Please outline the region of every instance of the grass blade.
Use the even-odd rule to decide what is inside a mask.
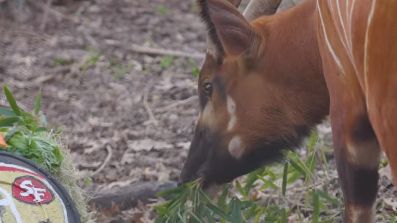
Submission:
[[[21,116],[22,113],[21,112],[20,108],[19,108],[15,99],[11,92],[6,85],[5,87],[4,85],[3,91],[4,89],[4,93],[10,105],[10,106],[14,112],[17,116]]]
[[[290,159],[289,162],[294,168],[296,170],[302,175],[306,178],[306,170],[305,172],[304,168],[300,167],[302,166],[300,165],[296,162],[294,161],[296,160]]]
[[[0,119],[0,127],[11,127],[17,122],[20,120],[19,117],[15,116],[13,117],[8,117]]]
[[[312,134],[311,134],[307,144],[307,148],[309,151],[313,151],[315,149],[315,145],[316,145],[319,139],[318,133],[315,131],[313,131]]]
[[[34,108],[34,114],[37,115],[39,114],[41,107],[41,103],[42,93],[41,88],[35,99]]]
[[[263,185],[264,186],[261,186],[260,190],[264,190],[270,188],[275,190],[279,188],[279,186],[277,185],[272,181],[263,177],[258,178],[262,181]]]
[[[342,204],[340,200],[326,192],[321,190],[317,191],[317,194],[324,199],[329,202],[333,205],[337,207],[341,206]]]

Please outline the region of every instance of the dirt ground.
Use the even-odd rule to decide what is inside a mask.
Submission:
[[[193,0],[119,0],[115,1],[97,0],[73,3],[68,5],[51,6],[52,11],[46,11],[44,1],[31,5],[32,16],[28,21],[17,22],[4,12],[0,18],[0,83],[9,85],[19,101],[28,108],[32,108],[33,97],[42,87],[43,97],[43,109],[51,125],[61,129],[76,165],[84,176],[91,176],[107,158],[111,156],[104,169],[92,176],[92,183],[87,184],[90,190],[97,191],[144,181],[176,181],[186,155],[197,110],[196,83],[191,71],[196,69],[201,60],[187,57],[176,57],[135,52],[134,46],[181,51],[193,56],[204,51],[205,47],[202,24],[196,15]],[[135,218],[129,214],[125,221]],[[102,218],[97,222],[111,222]],[[48,19],[44,21],[45,13],[48,13]]]
[[[204,28],[196,14],[194,0],[94,0],[73,2],[66,5],[52,5],[50,9],[46,9],[45,1],[28,1],[32,12],[23,16],[28,18],[11,19],[10,12],[0,11],[0,83],[8,85],[25,107],[31,108],[35,93],[41,88],[43,93],[43,110],[51,125],[62,130],[66,142],[72,153],[73,160],[83,177],[91,177],[93,182],[83,181],[86,189],[92,191],[98,191],[145,181],[176,182],[186,155],[198,107],[196,92],[196,80],[194,76],[201,61],[200,57],[205,49]],[[98,213],[98,222],[142,222],[137,219],[151,219],[149,206],[141,205],[137,208],[126,212],[118,216],[107,217]],[[183,52],[188,55],[172,56],[174,51]],[[105,165],[101,171],[97,171],[105,161]],[[152,47],[158,51],[152,52]]]

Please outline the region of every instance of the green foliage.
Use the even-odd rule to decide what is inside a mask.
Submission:
[[[115,57],[113,57],[109,59],[109,68],[111,71],[115,79],[123,79],[126,75],[132,71],[133,67],[133,65],[131,64],[124,65],[120,60]]]
[[[226,186],[222,193],[217,200],[212,200],[200,189],[198,181],[187,184],[167,192],[161,194],[167,201],[156,208],[158,215],[157,222],[182,222],[216,222],[227,223],[258,222],[271,223],[278,222],[282,223],[287,222],[290,216],[298,217],[301,223],[309,214],[310,222],[316,223],[334,222],[341,212],[341,202],[331,194],[327,193],[327,189],[324,185],[320,187],[316,177],[316,172],[320,167],[325,172],[328,167],[328,163],[321,163],[324,151],[315,147],[319,137],[314,132],[307,141],[306,148],[307,153],[303,156],[296,152],[288,152],[286,155],[287,159],[284,163],[258,169],[246,175],[243,180],[237,180],[231,185]],[[301,195],[298,202],[292,205],[289,201],[289,195],[288,190],[294,188],[298,182],[303,182],[302,187],[307,189]],[[277,199],[273,198],[263,203],[260,197],[253,195],[263,193],[262,200],[266,198],[266,194],[276,195]]]
[[[170,10],[164,5],[157,5],[155,9],[157,13],[158,14],[164,16],[168,14]]]
[[[189,61],[188,61],[190,65],[192,68],[191,67],[191,72],[193,76],[193,77],[197,78],[199,77],[200,69],[199,67],[193,59],[189,59]]]
[[[74,63],[74,61],[70,59],[68,59],[61,57],[55,57],[53,60],[53,64],[56,66],[64,66],[69,65]]]
[[[160,63],[161,68],[166,69],[170,67],[171,67],[174,62],[174,57],[170,56],[165,56],[161,58]]]
[[[175,189],[165,192],[160,195],[170,200],[156,207],[156,211],[160,216],[156,219],[156,223],[174,223],[187,222],[191,223],[212,222],[216,222],[220,220],[220,222],[243,223],[248,221],[258,219],[253,222],[259,222],[260,215],[264,210],[255,203],[254,201],[242,200],[236,197],[228,197],[229,192],[228,187],[224,189],[222,196],[220,196],[217,203],[213,201],[207,196],[205,192],[200,189],[200,183],[197,181],[189,183]]]
[[[102,55],[101,54],[101,53],[94,49],[89,49],[90,52],[88,54],[85,58],[83,63],[80,68],[83,72],[85,72],[90,68],[95,66],[98,62]]]
[[[56,141],[57,137],[56,133],[46,128],[46,123],[44,115],[40,112],[41,104],[41,93],[38,94],[35,100],[34,111],[31,113],[25,111],[19,107],[14,97],[8,88],[4,85],[4,93],[11,108],[0,108],[0,132],[5,134],[5,139],[8,146],[6,150],[15,154],[20,155],[33,161],[52,173],[59,171],[63,158],[60,148]]]

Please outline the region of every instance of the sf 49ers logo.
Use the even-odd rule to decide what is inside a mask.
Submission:
[[[25,176],[16,178],[12,186],[12,194],[14,198],[25,203],[38,205],[43,204],[47,204],[53,201],[54,197],[52,193],[44,183],[37,179],[31,176]]]

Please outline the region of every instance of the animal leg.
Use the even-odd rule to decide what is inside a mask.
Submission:
[[[365,110],[366,109],[358,109],[357,104],[351,103],[343,103],[343,106],[334,105],[331,108],[331,115],[336,162],[339,177],[343,192],[345,203],[345,223],[371,223],[375,222],[375,209],[374,205],[378,187],[378,168],[380,151],[379,146]]]
[[[394,182],[397,187],[397,150],[396,146],[397,142],[397,64],[395,58],[397,58],[397,46],[396,42],[397,36],[397,1],[375,1],[373,8],[373,14],[371,18],[367,32],[366,62],[366,71],[364,75],[366,80],[365,90],[366,94],[366,100],[368,113],[373,127],[378,139],[380,146],[385,153],[389,161],[394,178]]]

